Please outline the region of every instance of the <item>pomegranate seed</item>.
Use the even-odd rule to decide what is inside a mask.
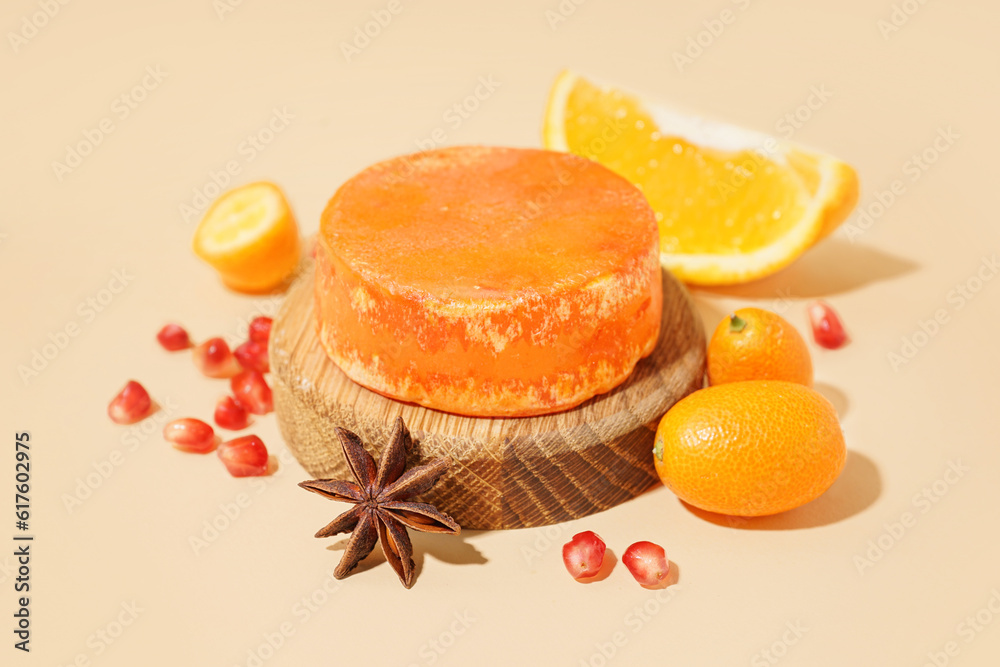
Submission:
[[[139,421],[146,417],[150,412],[152,404],[149,394],[141,384],[131,379],[112,400],[108,406],[108,414],[112,421],[119,424],[128,425]]]
[[[571,541],[563,545],[563,560],[568,571],[576,579],[593,577],[597,575],[601,569],[606,549],[606,545],[602,539],[591,530],[575,534]]]
[[[654,586],[662,582],[667,576],[669,572],[669,562],[666,558],[664,549],[658,545],[647,541],[640,541],[629,546],[622,557],[622,561],[638,583],[644,586]]]
[[[164,427],[163,434],[164,438],[176,448],[182,451],[196,453],[207,453],[215,447],[215,434],[213,428],[208,424],[200,420],[192,418],[182,418],[170,422]]]
[[[839,317],[833,309],[823,301],[815,301],[808,306],[807,310],[811,325],[814,338],[817,344],[828,349],[837,349],[841,347],[847,342],[848,338]]]
[[[194,363],[204,375],[214,378],[222,378],[231,377],[240,372],[240,368],[228,345],[221,337],[212,338],[197,346],[193,353]]]
[[[266,344],[268,342],[272,324],[272,318],[263,316],[253,319],[250,324],[248,336],[249,340]]]
[[[216,405],[214,414],[214,418],[217,425],[223,428],[231,430],[240,430],[247,427],[249,420],[247,410],[232,397],[227,395],[219,400]]]
[[[265,380],[262,373],[258,371],[247,370],[240,373],[231,379],[231,388],[236,401],[252,414],[259,415],[267,414],[273,410],[272,392]]]
[[[266,342],[261,343],[257,341],[248,340],[237,347],[234,351],[234,355],[241,366],[247,370],[254,370],[263,373],[269,372],[268,345]]]
[[[157,338],[162,347],[169,351],[176,351],[186,349],[191,347],[191,342],[187,331],[182,327],[176,324],[170,323],[161,328],[157,334]]]
[[[266,447],[259,437],[254,435],[248,435],[221,444],[218,449],[218,455],[231,475],[235,477],[259,476],[267,473],[268,461],[268,453]]]

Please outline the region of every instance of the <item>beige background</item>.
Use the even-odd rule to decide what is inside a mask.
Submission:
[[[891,1],[561,2],[568,17],[549,26],[559,0],[485,3],[402,0],[390,23],[350,62],[339,47],[389,2],[189,0],[166,2],[7,0],[0,11],[2,77],[0,263],[3,327],[0,347],[4,544],[12,544],[13,433],[31,431],[33,463],[32,653],[12,649],[13,547],[0,547],[2,664],[176,665],[432,664],[923,665],[934,655],[952,665],[994,665],[1000,655],[1000,461],[997,377],[1000,283],[987,263],[1000,249],[996,215],[998,8],[987,1],[901,2],[914,14],[885,37],[878,26],[895,12]],[[547,86],[566,65],[667,101],[771,133],[821,88],[792,138],[836,153],[857,166],[863,182],[862,207],[881,214],[851,239],[842,230],[780,275],[736,289],[693,292],[709,328],[731,308],[752,304],[777,309],[805,330],[804,302],[824,296],[840,311],[854,340],[837,353],[813,348],[818,386],[839,407],[850,453],[845,474],[821,500],[780,517],[719,524],[693,514],[663,488],[600,515],[547,529],[464,534],[460,539],[414,537],[421,573],[409,592],[379,559],[338,586],[328,582],[343,543],[311,536],[342,508],[294,487],[306,475],[284,449],[272,415],[254,427],[282,462],[278,475],[262,480],[232,480],[215,459],[176,453],[158,435],[164,415],[206,417],[224,386],[198,376],[186,358],[159,351],[152,335],[165,320],[181,321],[198,338],[242,333],[250,316],[274,311],[278,300],[228,293],[187,248],[198,215],[182,212],[231,160],[239,168],[234,184],[267,177],[284,186],[305,232],[315,231],[324,202],[344,179],[375,160],[410,151],[440,127],[446,144],[477,142],[537,147]],[[576,585],[563,570],[559,545],[585,528],[599,531],[616,554],[640,538],[662,543],[679,572],[678,585],[658,594],[639,588],[621,565],[599,584]],[[166,407],[144,432],[110,424],[104,406],[126,379],[135,377]],[[731,20],[692,63],[679,69],[673,57],[727,9]],[[500,84],[457,128],[444,114],[475,91],[481,76]],[[67,174],[53,167],[105,119],[100,144]],[[253,153],[243,142],[269,125],[275,109],[293,116],[268,145]],[[18,374],[52,340],[65,343],[35,378]],[[938,159],[914,180],[912,156],[927,150]],[[898,179],[901,194],[882,212],[875,197]],[[890,363],[913,336],[923,346],[904,364]],[[917,332],[940,309],[946,322],[930,337]],[[957,138],[935,154],[934,138],[949,127]],[[971,299],[952,291],[970,281]]]

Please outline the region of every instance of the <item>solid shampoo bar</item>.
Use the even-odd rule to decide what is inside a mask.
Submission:
[[[320,340],[331,359],[354,381],[386,396],[443,411],[478,416],[528,416],[568,409],[621,383],[640,359],[651,352],[658,338],[662,305],[657,223],[652,211],[639,189],[597,163],[573,155],[540,150],[488,147],[455,147],[396,158],[367,168],[340,187],[323,213],[316,255],[316,307]]]

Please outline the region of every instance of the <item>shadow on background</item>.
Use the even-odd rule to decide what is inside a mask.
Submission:
[[[807,252],[788,267],[772,275],[753,282],[740,285],[713,287],[696,287],[697,292],[750,299],[811,298],[824,297],[849,292],[873,283],[893,279],[919,269],[918,264],[908,259],[892,255],[872,247],[848,242],[839,238],[828,238]]]
[[[478,549],[466,541],[469,537],[473,537],[482,531],[463,531],[458,535],[437,535],[408,531],[413,545],[415,569],[415,577],[419,578],[425,557],[429,555],[444,562],[455,565],[484,564],[488,561]],[[378,543],[369,556],[360,562],[352,574],[365,572],[387,562],[380,545]],[[326,547],[330,551],[345,551],[350,538],[344,538]]]
[[[875,463],[865,455],[848,450],[844,469],[837,481],[819,498],[801,507],[776,515],[761,517],[733,517],[705,511],[683,502],[683,506],[697,516],[714,524],[728,528],[751,530],[789,530],[825,526],[844,520],[861,512],[874,503],[881,494],[881,478]]]
[[[425,558],[431,556],[443,562],[454,565],[467,565],[484,564],[488,561],[478,549],[466,541],[483,531],[463,531],[457,535],[446,535],[421,533],[408,530],[414,550],[415,573],[417,578],[421,574]]]
[[[485,531],[467,530],[463,529],[458,535],[440,535],[416,532],[412,530],[408,531],[414,547],[415,561],[420,554],[430,555],[443,562],[455,565],[484,564],[488,561],[478,549],[467,541],[483,533]]]

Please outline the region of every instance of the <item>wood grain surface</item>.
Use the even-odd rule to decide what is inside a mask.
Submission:
[[[545,525],[585,516],[614,506],[641,493],[657,481],[651,455],[655,430],[661,416],[679,399],[701,387],[705,361],[705,334],[684,287],[664,270],[662,334],[653,353],[639,363],[626,381],[610,392],[595,397],[573,409],[548,415],[524,418],[476,418],[441,412],[384,397],[353,382],[328,358],[317,337],[313,303],[313,272],[309,270],[292,286],[272,328],[270,348],[274,400],[280,428],[290,450],[309,474],[316,478],[351,479],[333,428],[341,426],[357,433],[376,458],[387,441],[394,418],[402,416],[415,440],[409,464],[440,456],[451,459],[451,469],[421,500],[437,505],[468,529],[503,529]]]

